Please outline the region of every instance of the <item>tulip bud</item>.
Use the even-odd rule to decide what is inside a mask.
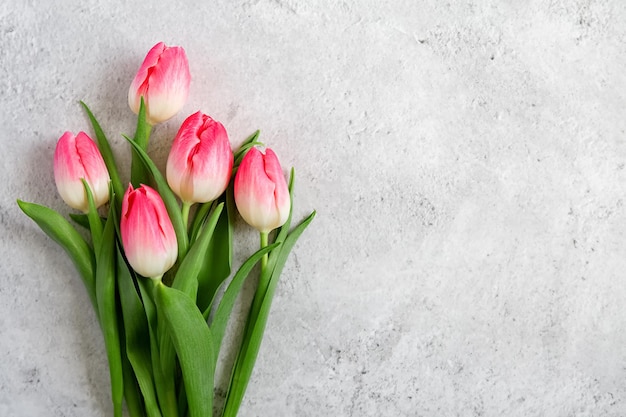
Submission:
[[[289,216],[290,208],[290,197],[286,181],[276,154],[271,149],[266,148],[264,153],[253,147],[245,155],[238,169],[234,183],[234,197],[239,212],[246,222],[261,232],[266,233],[283,225]]]
[[[133,81],[130,86],[128,98],[130,109],[138,115],[142,95],[145,103],[147,120],[151,125],[165,121],[174,116],[183,106],[187,100],[191,76],[190,75],[187,57],[182,47],[168,47],[161,41],[149,51]]]
[[[62,198],[70,207],[80,210],[85,213],[89,211],[89,205],[86,192],[81,179],[85,180],[89,186],[94,198],[95,206],[99,207],[107,202],[109,198],[109,175],[100,151],[92,139],[83,132],[79,132],[75,137],[71,132],[65,132],[58,141],[56,147],[54,155],[54,171],[55,181],[58,191]]]
[[[166,169],[167,182],[175,193],[186,203],[209,202],[220,196],[228,186],[233,164],[233,155],[225,128],[222,124],[201,113],[197,112],[186,119],[181,126],[174,140],[168,157]]]
[[[143,276],[152,278],[160,277],[173,266],[176,261],[178,252],[176,235],[163,201],[157,191],[143,184],[135,190],[130,184],[123,198],[120,225],[122,241],[127,259],[130,264],[136,272]]]

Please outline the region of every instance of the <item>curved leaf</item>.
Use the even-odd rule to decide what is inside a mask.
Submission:
[[[152,375],[150,336],[145,311],[129,270],[118,247],[117,256],[117,277],[126,343],[126,353],[135,375],[144,399],[146,411],[149,417],[161,417],[155,392],[154,381]]]
[[[174,381],[170,378],[166,378],[161,367],[157,330],[158,325],[157,320],[157,309],[153,299],[154,281],[151,279],[139,279],[137,282],[141,295],[148,324],[150,348],[150,354],[155,388],[163,417],[178,417],[177,408],[176,397],[174,389]]]
[[[215,295],[218,289],[229,276],[231,272],[232,260],[233,233],[234,215],[236,211],[232,190],[232,186],[229,186],[223,197],[225,201],[225,206],[220,216],[206,251],[206,255],[203,260],[201,272],[198,277],[198,286],[197,305],[201,312],[208,307]]]
[[[278,244],[273,244],[259,250],[247,259],[241,266],[231,281],[223,295],[218,307],[214,315],[210,326],[212,330],[216,352],[219,352],[221,344],[232,309],[243,285],[250,272],[256,264],[267,253],[278,246]],[[211,307],[210,305],[205,312],[203,316],[208,317]]]
[[[223,417],[236,417],[241,403],[258,354],[270,309],[273,296],[283,268],[289,253],[299,237],[315,216],[314,211],[291,232],[274,252],[277,253],[274,268],[271,272],[266,291],[262,293],[256,292],[255,301],[258,295],[261,300],[258,312],[251,312],[242,343],[233,371],[226,399]]]
[[[109,143],[99,123],[87,105],[82,101],[80,101],[90,120],[95,133],[98,146],[110,176],[113,189],[116,195],[121,196],[125,193],[117,170],[117,166]],[[121,199],[117,201],[121,204]],[[121,207],[117,207],[118,211]]]
[[[115,417],[121,417],[124,392],[119,328],[118,327],[116,305],[116,267],[115,244],[115,228],[114,223],[111,218],[106,224],[102,236],[102,240],[97,259],[96,284],[96,294],[101,325],[103,331],[109,365],[114,413]]]
[[[187,255],[180,265],[173,282],[172,287],[177,289],[189,295],[191,299],[195,302],[198,288],[198,276],[201,271],[203,262],[207,255],[207,250],[220,216],[224,207],[224,203],[219,203],[209,218],[207,223],[204,228],[200,233],[198,238],[192,245]]]
[[[103,227],[102,222],[98,214],[91,189],[85,179],[81,178],[85,192],[87,197],[89,209],[87,216],[89,224],[89,228],[91,233],[94,252],[96,254],[100,253],[100,246],[102,241]]]
[[[155,300],[159,314],[159,319],[163,317],[179,360],[187,398],[190,417],[212,417],[213,390],[215,365],[215,354],[211,332],[202,315],[188,295],[176,289],[168,287],[159,282],[155,288]]]
[[[136,132],[132,141],[140,147],[144,151],[146,152],[152,127],[146,120],[146,108],[143,96],[141,99],[137,122]],[[146,184],[149,180],[149,168],[142,163],[141,158],[136,152],[132,152],[131,169],[131,182],[135,188],[142,183]]]
[[[75,265],[82,279],[94,307],[97,312],[97,303],[95,293],[95,260],[93,252],[87,243],[83,238],[71,224],[57,212],[47,207],[32,203],[16,200],[22,211],[36,223],[45,233],[62,247],[67,253]]]

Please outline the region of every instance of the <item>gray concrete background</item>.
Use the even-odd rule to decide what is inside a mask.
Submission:
[[[16,208],[16,197],[68,212],[53,186],[52,157],[56,140],[66,130],[91,130],[77,100],[85,100],[100,119],[124,168],[129,166],[128,148],[119,134],[133,132],[134,118],[126,104],[127,89],[146,51],[158,41],[186,47],[193,79],[188,103],[178,116],[155,130],[149,151],[162,167],[179,122],[199,108],[224,123],[235,146],[258,127],[264,140],[279,153],[283,165],[297,167],[295,218],[301,218],[314,208],[319,215],[293,252],[276,295],[260,357],[241,411],[241,416],[626,416],[626,245],[626,24],[626,3],[620,0],[534,1],[307,1],[291,0],[148,2],[73,0],[44,2],[9,0],[0,4],[0,138],[2,145],[0,317],[0,416],[111,416],[106,358],[102,338],[78,275],[64,253]],[[241,223],[238,261],[257,239]]]

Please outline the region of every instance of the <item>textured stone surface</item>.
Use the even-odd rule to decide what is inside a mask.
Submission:
[[[103,340],[77,273],[62,251],[17,210],[16,197],[68,212],[54,189],[51,158],[56,140],[64,131],[90,129],[77,100],[88,102],[109,134],[121,165],[129,167],[128,148],[119,134],[133,132],[133,118],[126,106],[127,88],[146,51],[159,40],[186,47],[193,77],[190,99],[181,114],[155,130],[149,151],[163,167],[171,139],[185,115],[200,109],[224,122],[235,145],[257,128],[285,165],[297,167],[295,218],[317,208],[318,216],[292,254],[277,292],[259,359],[240,416],[626,416],[626,245],[626,25],[626,3],[620,0],[534,1],[302,1],[298,0],[125,2],[8,0],[0,4],[0,136],[3,152],[0,218],[4,231],[0,246],[0,416],[107,416],[112,414]],[[242,224],[239,262],[256,239]]]

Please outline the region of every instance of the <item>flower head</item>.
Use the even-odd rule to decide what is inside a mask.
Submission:
[[[128,97],[130,109],[138,115],[142,96],[146,107],[146,116],[148,123],[153,124],[165,121],[174,116],[183,106],[187,100],[191,78],[186,54],[183,48],[178,46],[168,47],[161,41],[149,51],[130,86]]]
[[[224,192],[228,185],[233,164],[233,153],[230,146],[227,133],[223,125],[204,114],[197,112],[186,119],[181,126],[174,140],[167,160],[166,173],[168,183],[174,192],[186,203],[208,202],[214,200]]]
[[[56,147],[54,155],[54,175],[57,188],[64,201],[71,207],[86,212],[90,211],[86,192],[81,179],[86,181],[93,195],[95,206],[99,207],[107,202],[109,198],[109,175],[100,151],[92,139],[83,132],[79,132],[75,137],[71,132],[65,132],[58,141]]]
[[[127,258],[130,264],[136,272],[145,277],[160,277],[173,266],[177,258],[178,250],[175,232],[163,201],[157,191],[146,185],[142,185],[135,190],[130,184],[123,198],[120,225],[122,241]]]
[[[246,222],[261,232],[266,233],[284,224],[289,216],[290,208],[290,196],[284,175],[276,154],[271,149],[265,148],[265,154],[253,146],[245,155],[238,169],[234,183],[234,195],[238,211]]]

